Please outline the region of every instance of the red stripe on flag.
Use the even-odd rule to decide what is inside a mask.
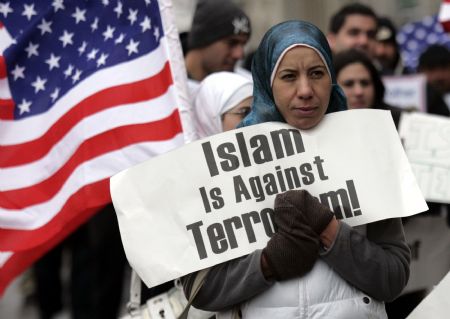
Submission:
[[[12,120],[14,117],[14,111],[15,105],[14,101],[10,99],[6,100],[4,99],[0,99],[0,119],[3,120]],[[1,150],[1,146],[0,148]]]
[[[70,202],[70,207],[64,210],[66,216],[65,220],[57,220],[59,230],[50,240],[35,248],[14,253],[0,269],[0,297],[8,285],[12,280],[26,269],[48,251],[61,241],[82,224],[87,221],[90,217],[111,200],[109,196],[109,180],[104,180],[85,187],[72,197],[65,206]],[[87,204],[91,207],[87,209],[74,211],[73,208],[80,209],[84,208],[84,204],[81,201],[87,200]],[[9,240],[16,240],[21,237],[16,238],[12,238]],[[108,194],[105,196],[99,196],[99,194]],[[96,194],[92,195],[86,196],[86,194]]]
[[[121,127],[105,132],[83,142],[69,160],[54,174],[44,181],[32,186],[15,190],[0,192],[0,207],[7,209],[20,209],[43,202],[47,201],[54,197],[76,168],[84,162],[92,159],[106,153],[117,150],[126,146],[142,142],[169,140],[183,131],[177,109],[171,115],[163,119],[149,123],[129,125]],[[0,229],[0,239],[2,234]]]
[[[69,197],[55,217],[45,225],[37,229],[28,231],[20,230],[14,230],[0,229],[0,251],[26,251],[38,246],[50,240],[60,232],[64,232],[67,225],[72,225],[72,220],[78,217],[79,214],[84,215],[86,209],[98,208],[111,202],[109,190],[109,178],[85,186]]]
[[[98,112],[118,105],[129,104],[152,99],[161,95],[167,91],[172,82],[170,67],[168,62],[166,62],[161,72],[150,78],[138,82],[109,88],[101,91],[87,98],[79,103],[67,113],[63,116],[42,136],[35,140],[15,145],[4,146],[0,146],[0,168],[9,167],[20,165],[35,161],[47,154],[54,145],[75,125],[83,119]],[[16,155],[21,153],[21,157]]]
[[[1,56],[0,54],[0,78],[5,78],[7,77],[7,73],[6,62],[4,56]]]
[[[450,21],[442,21],[440,22],[443,28],[443,29],[446,33],[450,33]]]

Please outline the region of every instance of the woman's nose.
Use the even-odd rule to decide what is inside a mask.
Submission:
[[[306,78],[300,77],[297,84],[297,96],[302,99],[308,99],[312,97],[313,93],[313,92],[310,81]]]
[[[362,95],[364,91],[363,86],[362,88],[361,84],[356,84],[355,87],[355,94],[360,95]]]

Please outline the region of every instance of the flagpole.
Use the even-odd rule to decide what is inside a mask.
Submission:
[[[178,31],[174,19],[172,0],[159,0],[160,11],[165,35],[167,39],[167,47],[173,80],[176,90],[176,97],[182,123],[185,143],[189,143],[199,138],[195,129],[193,109],[187,83],[187,74]]]

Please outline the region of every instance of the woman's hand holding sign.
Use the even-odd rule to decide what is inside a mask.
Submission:
[[[320,238],[323,246],[327,248],[331,246],[336,236],[339,227],[339,223],[330,209],[326,206],[319,202],[320,201],[305,190],[291,190],[279,195],[285,197],[285,200],[290,202],[299,209],[300,213],[304,216],[310,226]]]
[[[304,190],[291,190],[277,196],[277,200],[282,200],[293,205],[305,219],[307,223],[318,236],[325,230],[329,223],[333,220],[334,216],[333,212],[326,206],[320,203],[317,198],[311,195],[308,191]]]
[[[277,227],[277,231],[270,239],[263,251],[262,264],[265,276],[268,280],[273,275],[276,280],[284,280],[304,275],[306,273],[311,270],[318,257],[319,245],[319,237],[311,227],[306,219],[297,207],[287,200],[285,194],[276,196],[274,211],[274,222]],[[266,262],[268,267],[264,267]]]
[[[336,220],[331,210],[326,206],[322,204],[306,190],[291,190],[276,196],[275,200],[274,215],[274,222],[278,228],[277,232],[271,238],[263,252],[262,259],[262,264],[265,276],[268,280],[272,275],[278,280],[283,280],[298,276],[301,276],[310,270],[314,264],[318,256],[319,238],[332,222]]]

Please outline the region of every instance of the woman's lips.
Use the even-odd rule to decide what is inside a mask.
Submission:
[[[317,107],[307,106],[303,107],[295,107],[292,109],[294,113],[299,115],[302,116],[309,116],[314,115],[317,109]]]

